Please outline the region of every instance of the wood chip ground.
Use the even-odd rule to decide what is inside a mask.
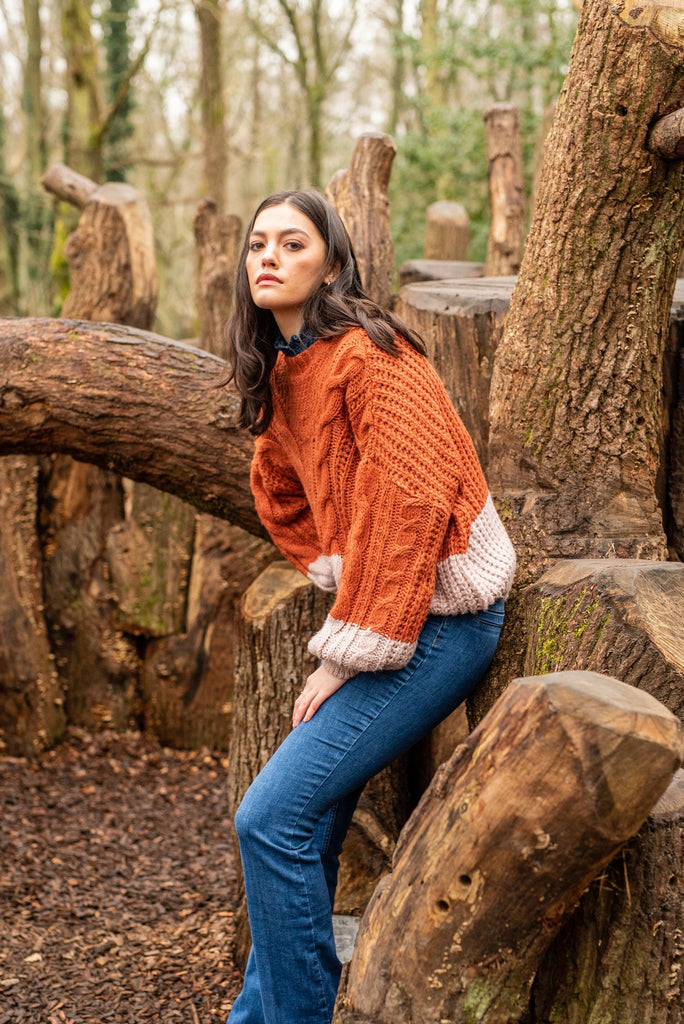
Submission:
[[[224,1020],[241,984],[232,956],[235,855],[226,797],[225,760],[213,752],[183,752],[162,748],[140,734],[87,733],[72,729],[65,742],[35,762],[0,756],[0,1024],[152,1024],[210,1024]]]

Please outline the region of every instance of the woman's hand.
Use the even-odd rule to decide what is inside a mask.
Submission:
[[[294,729],[302,720],[309,721],[318,708],[323,704],[326,699],[344,684],[345,680],[332,675],[322,664],[307,679],[304,689],[295,702],[292,723]]]

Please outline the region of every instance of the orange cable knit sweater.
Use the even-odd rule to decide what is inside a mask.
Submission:
[[[515,569],[515,553],[492,501],[472,442],[431,363],[401,338],[399,359],[378,348],[360,328],[332,340],[318,340],[294,357],[280,352],[270,378],[275,412],[270,426],[256,440],[251,479],[257,512],[281,552],[320,588],[338,592],[323,627],[312,637],[308,648],[335,675],[344,679],[361,671],[398,668],[410,661],[427,614],[458,614],[483,609],[509,592]]]

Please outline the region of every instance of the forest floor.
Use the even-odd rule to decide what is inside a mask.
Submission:
[[[64,742],[35,761],[0,756],[0,1024],[150,1024],[212,1024],[224,1020],[241,984],[232,958],[235,857],[227,799],[225,760],[215,752],[172,751],[139,734],[88,733],[72,729]]]

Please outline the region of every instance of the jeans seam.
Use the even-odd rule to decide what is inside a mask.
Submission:
[[[313,915],[309,895],[298,849],[293,849],[300,877],[300,883],[304,891],[307,904],[308,914],[308,922],[311,946],[311,950],[315,965],[322,1001],[323,1013],[328,1014],[328,1008],[325,995],[325,982],[316,943],[316,932],[313,921]]]

